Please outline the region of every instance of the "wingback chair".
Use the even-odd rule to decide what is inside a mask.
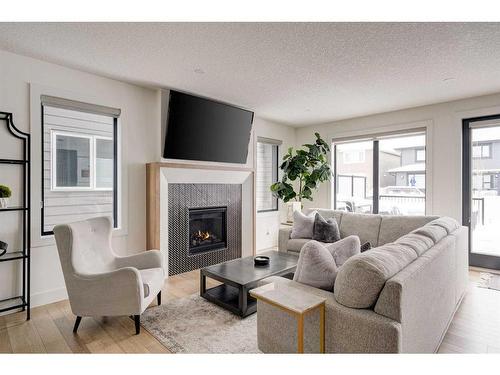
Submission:
[[[117,256],[113,251],[111,246],[112,230],[111,218],[101,217],[54,227],[54,233],[72,312],[77,316],[73,331],[76,333],[82,317],[99,316],[120,316],[125,315],[134,316],[136,333],[140,333],[140,316],[156,296],[159,306],[161,302],[161,289],[164,283],[165,275],[162,265],[162,256],[158,250],[152,250],[129,256]]]

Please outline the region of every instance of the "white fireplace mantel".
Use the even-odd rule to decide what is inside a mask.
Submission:
[[[255,226],[254,173],[252,169],[244,168],[208,168],[204,166],[199,168],[194,165],[188,166],[166,163],[150,163],[147,169],[148,194],[147,201],[147,219],[148,249],[157,248],[164,254],[166,266],[168,263],[168,185],[175,183],[212,184],[241,184],[242,191],[241,228],[242,257],[255,255]]]

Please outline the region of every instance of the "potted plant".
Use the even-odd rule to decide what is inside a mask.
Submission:
[[[332,175],[331,168],[328,162],[328,153],[330,149],[328,145],[321,137],[319,133],[315,133],[316,139],[313,144],[304,144],[302,149],[294,150],[291,146],[283,158],[283,162],[280,167],[283,172],[282,180],[275,183],[270,187],[274,195],[288,204],[287,217],[287,221],[291,222],[293,218],[293,211],[302,209],[302,200],[305,199],[312,201],[312,196],[313,190],[317,189],[320,183],[328,181]]]
[[[12,194],[12,193],[10,188],[4,185],[0,185],[0,208],[6,208],[8,205],[8,201]]]

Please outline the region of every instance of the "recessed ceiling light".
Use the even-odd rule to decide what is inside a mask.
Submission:
[[[194,68],[194,72],[198,74],[203,74],[205,73],[204,70],[200,68],[196,68],[195,70]]]

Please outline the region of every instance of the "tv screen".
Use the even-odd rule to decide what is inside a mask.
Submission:
[[[164,158],[235,163],[246,163],[253,117],[253,112],[222,103],[170,90],[170,94],[164,150],[163,154]]]

